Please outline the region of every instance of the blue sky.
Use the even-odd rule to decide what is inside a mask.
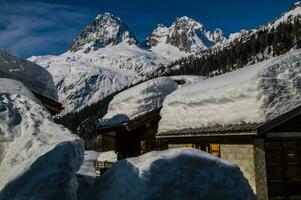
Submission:
[[[212,30],[218,27],[222,29],[226,35],[238,31],[243,28],[248,29],[254,28],[272,20],[291,7],[298,0],[213,0],[111,0],[0,0],[0,48],[5,49],[24,57],[28,57],[34,55],[59,54],[67,50],[70,43],[80,32],[86,25],[90,24],[96,15],[105,12],[110,12],[121,19],[128,24],[131,29],[141,41],[160,23],[162,23],[169,26],[177,17],[188,16],[204,24],[207,29]]]

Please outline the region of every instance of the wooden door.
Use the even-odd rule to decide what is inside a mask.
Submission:
[[[266,153],[267,175],[269,198],[270,200],[290,199],[301,199],[301,160],[300,141],[270,141],[265,143],[266,149]]]

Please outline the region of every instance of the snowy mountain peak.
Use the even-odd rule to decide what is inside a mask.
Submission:
[[[116,45],[123,42],[128,45],[133,45],[138,44],[138,42],[134,35],[130,30],[129,27],[118,18],[107,12],[97,16],[91,25],[87,26],[73,42],[70,46],[70,51],[75,52],[81,50],[86,53],[90,52],[92,50],[97,50],[97,49],[112,45]]]
[[[225,40],[224,34],[220,29],[216,29],[213,33],[205,29],[204,25],[191,18],[185,16],[176,19],[169,28],[163,25],[159,25],[150,35],[147,39],[147,45],[153,48],[161,45],[160,50],[161,51],[165,43],[166,48],[170,51],[170,46],[177,48],[179,51],[189,53],[195,53],[213,46],[217,43]]]
[[[146,40],[146,45],[152,47],[156,46],[160,43],[164,43],[166,40],[168,33],[168,27],[164,26],[166,25],[161,24],[160,23],[157,27]]]

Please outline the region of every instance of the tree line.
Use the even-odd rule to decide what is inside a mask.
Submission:
[[[297,17],[292,21],[285,23],[281,23],[276,27],[271,28],[267,26],[259,28],[257,32],[249,32],[246,37],[240,39],[236,39],[227,46],[220,48],[206,50],[197,55],[186,57],[178,60],[170,64],[163,73],[163,75],[200,75],[209,77],[238,69],[246,65],[253,64],[267,59],[273,57],[281,55],[293,48],[301,48],[301,17]]]

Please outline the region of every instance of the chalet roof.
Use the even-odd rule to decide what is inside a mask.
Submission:
[[[168,133],[183,133],[195,130],[199,133],[208,133],[248,130],[249,124],[265,124],[293,109],[297,106],[301,104],[301,81],[300,77],[301,71],[301,50],[294,50],[286,54],[252,65],[217,76],[180,88],[166,97],[160,114],[162,118],[159,123],[158,136]],[[253,126],[257,131],[259,127]]]
[[[32,92],[56,101],[58,99],[57,92],[51,74],[47,70],[40,66],[23,58],[21,58],[6,52],[0,49],[0,78],[13,79],[21,82]]]
[[[266,133],[272,129],[288,121],[293,118],[301,115],[301,105],[294,109],[283,114],[271,120],[264,123],[247,123],[232,125],[223,126],[219,125],[215,126],[201,128],[187,129],[166,132],[164,133],[158,133],[157,138],[165,138],[188,137],[195,137],[222,136],[245,135],[260,135]]]
[[[178,86],[175,81],[170,78],[166,77],[157,77],[159,78],[152,79],[137,85],[126,90],[116,95],[110,103],[106,114],[98,123],[99,126],[117,126],[126,122],[131,121],[135,121],[136,118],[140,120],[140,116],[146,116],[153,111],[158,109],[162,107],[163,102],[166,96],[176,90]]]
[[[97,130],[98,130],[99,133],[103,133],[113,131],[119,130],[123,130],[130,131],[147,123],[154,120],[158,120],[160,119],[160,115],[159,115],[161,108],[157,108],[159,109],[156,109],[143,115],[119,124],[115,124],[103,126],[98,126]]]

